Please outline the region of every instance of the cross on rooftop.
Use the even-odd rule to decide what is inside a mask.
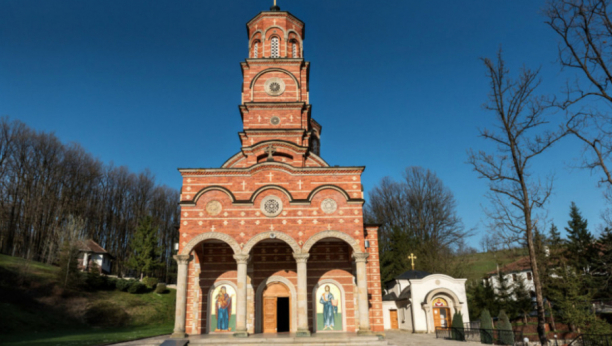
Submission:
[[[414,270],[414,260],[418,258],[415,256],[414,255],[412,252],[409,257],[408,255],[408,259],[411,260],[412,270]]]

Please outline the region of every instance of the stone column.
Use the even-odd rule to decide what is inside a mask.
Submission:
[[[294,253],[293,256],[297,263],[297,274],[298,278],[297,281],[298,285],[297,294],[297,311],[298,327],[296,336],[301,337],[306,337],[310,336],[310,332],[308,324],[308,304],[307,281],[307,261],[309,257],[309,253],[303,254]]]
[[[237,263],[237,289],[236,330],[234,334],[235,337],[248,337],[247,324],[247,266],[249,255],[247,254],[237,254],[233,256]]]
[[[175,319],[175,327],[171,338],[184,338],[187,336],[185,332],[186,320],[187,285],[188,279],[188,264],[194,258],[189,255],[175,255],[174,258],[178,264],[177,285]]]
[[[369,305],[367,287],[367,283],[366,260],[369,255],[368,253],[354,253],[353,256],[355,260],[356,264],[357,277],[358,295],[359,321],[359,326],[358,335],[368,335],[372,333],[370,329],[369,310]]]

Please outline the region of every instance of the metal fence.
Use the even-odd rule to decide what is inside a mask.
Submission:
[[[470,328],[448,328],[436,327],[436,338],[451,340],[464,341],[480,342],[484,344],[499,345],[514,345],[518,342],[521,346],[523,340],[522,335],[513,331],[488,329]]]
[[[572,346],[612,346],[612,334],[606,335],[582,334],[581,334],[572,341],[569,345]]]

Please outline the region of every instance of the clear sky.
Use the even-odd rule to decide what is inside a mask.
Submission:
[[[179,189],[181,182],[177,167],[217,167],[239,150],[241,73],[239,63],[247,57],[246,21],[272,5],[272,0],[210,1],[88,1],[0,0],[0,114],[21,120],[35,129],[55,132],[63,142],[77,141],[101,160],[139,171],[149,167],[159,182]],[[321,155],[330,165],[366,165],[363,181],[366,193],[385,176],[400,178],[405,167],[416,165],[434,170],[455,195],[465,226],[478,228],[470,243],[476,247],[481,234],[486,231],[482,206],[487,186],[466,163],[466,149],[488,149],[488,144],[478,137],[478,128],[489,125],[493,116],[482,109],[489,90],[481,57],[494,57],[501,44],[509,67],[516,74],[522,64],[541,69],[542,93],[557,93],[568,76],[556,63],[557,39],[540,14],[544,0],[399,1],[329,0],[279,0],[279,6],[306,22],[305,58],[311,62],[310,100],[313,105],[313,116],[322,126]],[[562,229],[567,223],[570,201],[575,201],[595,231],[605,204],[596,177],[585,171],[569,168],[581,154],[579,143],[568,139],[543,156],[534,168],[540,175],[555,173],[555,193],[547,206],[550,218]]]

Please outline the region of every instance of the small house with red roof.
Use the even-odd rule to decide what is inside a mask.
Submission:
[[[496,290],[499,286],[498,272],[501,272],[506,280],[511,285],[522,279],[526,289],[533,298],[535,295],[535,289],[533,281],[533,275],[531,267],[530,257],[526,256],[517,260],[502,267],[487,273],[487,279],[492,287]]]
[[[78,258],[79,258],[78,268],[83,271],[88,271],[97,266],[100,272],[106,274],[110,274],[114,257],[97,243],[91,239],[80,240],[76,243],[79,250]]]

